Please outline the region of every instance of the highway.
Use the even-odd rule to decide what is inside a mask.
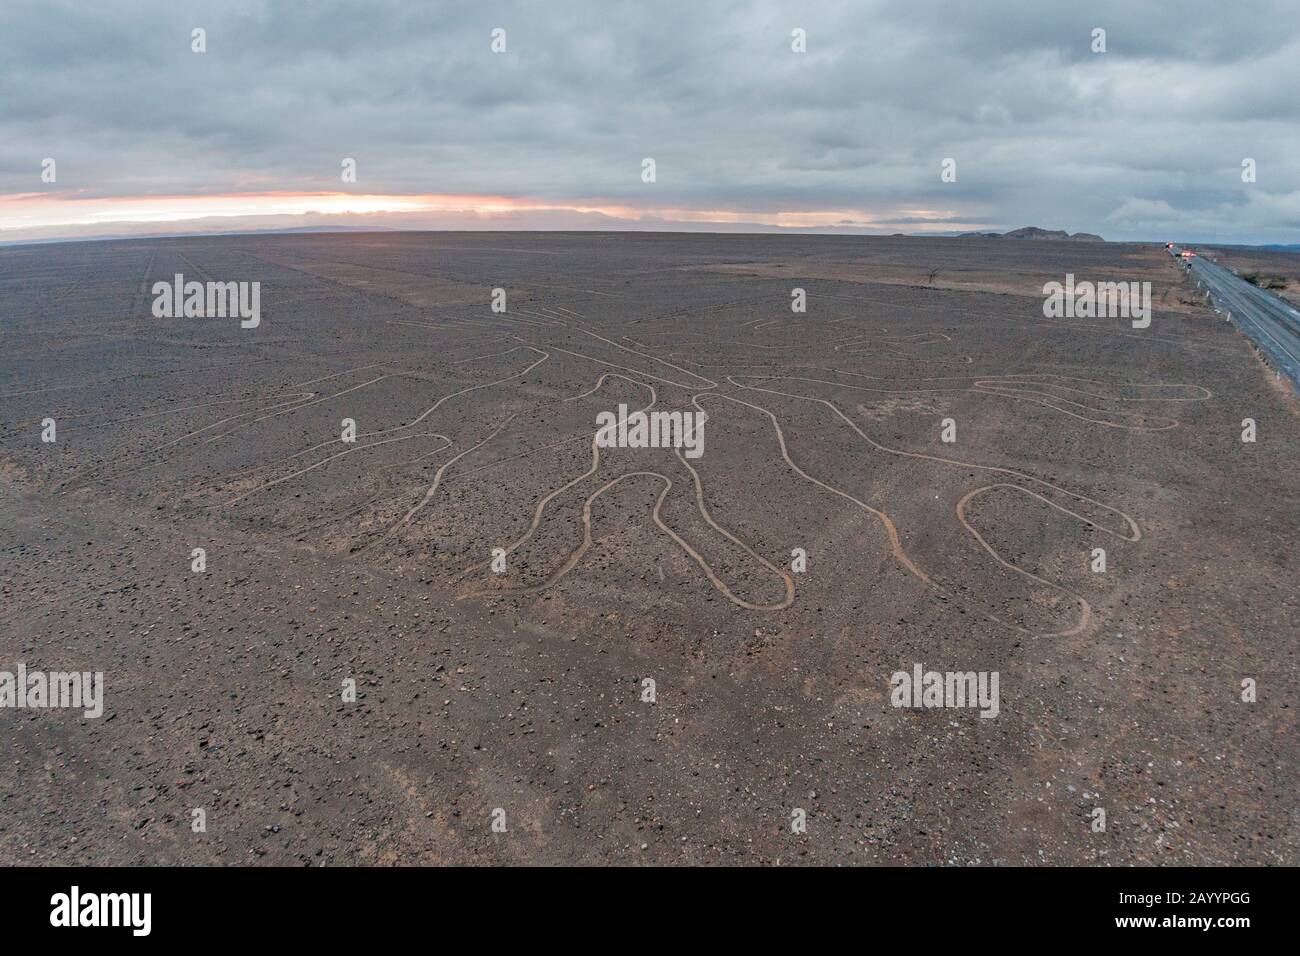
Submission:
[[[1269,357],[1271,363],[1300,388],[1300,312],[1288,302],[1247,282],[1226,268],[1198,255],[1188,260],[1190,275],[1204,285],[1214,304],[1245,332]]]

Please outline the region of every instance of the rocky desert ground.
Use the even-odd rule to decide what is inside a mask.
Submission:
[[[0,248],[0,670],[102,672],[104,711],[0,708],[0,850],[23,864],[1297,864],[1296,737],[1300,422],[1297,403],[1236,330],[1203,306],[1160,246],[1016,240],[627,234],[368,233],[157,239]],[[1152,321],[1044,317],[1042,286],[1065,278],[1152,282]],[[703,416],[703,453],[598,445],[596,416],[620,408]],[[997,716],[973,708],[894,706],[890,675],[923,669],[999,675]],[[245,328],[238,317],[156,317],[156,282],[260,282],[260,321]]]

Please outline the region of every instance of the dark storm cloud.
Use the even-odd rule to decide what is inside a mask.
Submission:
[[[9,0],[0,9],[0,194],[40,191],[39,162],[46,155],[59,160],[59,190],[83,196],[339,189],[339,160],[355,156],[363,193],[487,193],[564,202],[767,212],[806,209],[860,211],[885,224],[922,220],[1044,225],[1109,236],[1292,240],[1300,225],[1300,139],[1295,91],[1300,85],[1300,7],[1292,3],[1073,4],[984,2],[530,2],[157,2],[106,0],[97,4]],[[640,162],[648,155],[659,165],[656,184],[641,183]],[[207,29],[208,53],[190,53],[192,28]],[[1258,183],[1241,183],[1242,158],[1258,160]],[[940,161],[957,159],[958,182],[940,183]],[[791,53],[790,30],[807,30],[808,53]],[[506,54],[488,49],[493,27],[507,30]],[[1090,51],[1095,27],[1106,29],[1107,53]]]

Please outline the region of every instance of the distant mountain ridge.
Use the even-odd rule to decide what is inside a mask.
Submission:
[[[1033,226],[1027,226],[1003,233],[991,232],[970,232],[958,234],[958,238],[1018,239],[1037,240],[1049,240],[1095,242],[1105,242],[1104,238],[1095,234],[1081,232],[1072,234],[1063,230],[1049,230]]]

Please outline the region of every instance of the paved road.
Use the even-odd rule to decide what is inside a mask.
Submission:
[[[1190,260],[1190,274],[1206,286],[1215,305],[1226,314],[1269,355],[1272,363],[1300,387],[1300,312],[1288,302],[1245,281],[1229,270],[1199,255]]]

